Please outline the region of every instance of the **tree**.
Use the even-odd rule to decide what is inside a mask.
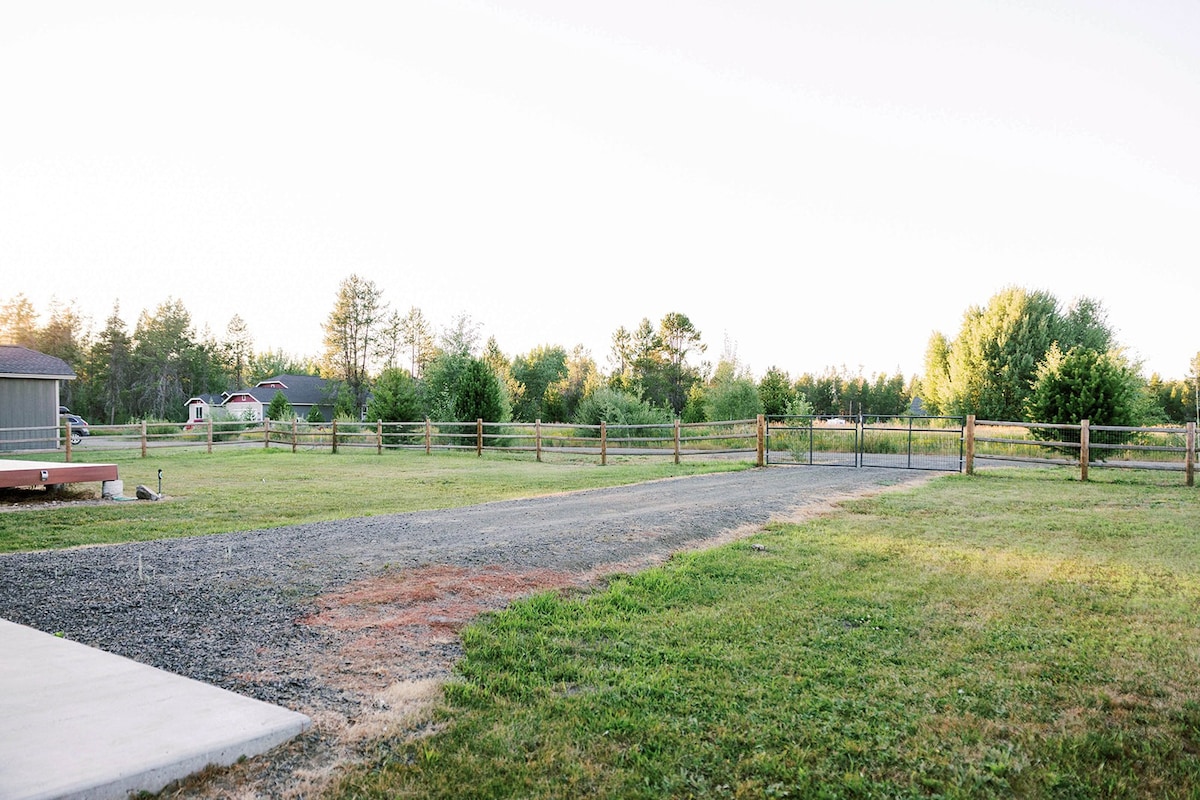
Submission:
[[[613,388],[629,391],[633,389],[633,367],[636,355],[634,348],[633,334],[624,326],[620,326],[613,334],[609,359],[611,369],[609,385]],[[647,326],[650,321],[646,320]]]
[[[110,425],[127,418],[129,411],[129,390],[132,368],[132,343],[120,314],[119,303],[114,303],[113,309],[97,339],[89,349],[84,368],[88,390],[87,413],[106,421]]]
[[[508,421],[509,413],[505,395],[499,379],[492,367],[482,359],[470,358],[466,364],[455,392],[455,418],[460,421],[482,420],[486,422],[501,422]]]
[[[666,361],[670,368],[668,401],[677,415],[682,412],[690,386],[699,380],[699,375],[687,365],[687,357],[693,353],[703,353],[706,347],[701,342],[701,335],[686,315],[678,312],[670,312],[660,322],[659,335]]]
[[[924,381],[927,398],[939,413],[972,414],[988,419],[1013,420],[1021,418],[1040,364],[1055,343],[1064,353],[1077,346],[1092,350],[1092,345],[1111,343],[1113,337],[1099,302],[1086,298],[1078,300],[1064,314],[1055,298],[1047,292],[1010,287],[994,295],[985,308],[972,306],[965,312],[961,329],[953,341],[946,345],[944,338],[932,337],[926,356],[926,377]]]
[[[277,390],[268,406],[266,413],[267,418],[274,421],[289,420],[295,417],[295,410],[282,391]]]
[[[234,314],[227,325],[225,338],[221,348],[226,356],[228,369],[231,381],[231,388],[235,389],[245,387],[251,362],[254,356],[251,336],[247,324],[238,314]]]
[[[513,404],[513,418],[518,421],[531,422],[538,419],[549,420],[548,406],[551,401],[549,392],[568,376],[567,357],[565,349],[560,346],[542,345],[525,354],[514,357],[511,367],[512,378],[523,388]]]
[[[479,324],[472,321],[469,315],[462,313],[455,317],[451,325],[443,331],[441,348],[445,351],[454,354],[471,356],[476,353],[480,336]]]
[[[566,362],[566,375],[547,387],[542,412],[544,421],[555,422],[566,422],[574,418],[577,409],[583,400],[602,386],[602,379],[596,365],[589,352],[581,345],[577,345],[572,351]]]
[[[271,350],[261,353],[254,353],[249,360],[247,368],[246,385],[251,385],[268,378],[284,374],[311,375],[320,375],[320,364],[313,360],[290,355],[281,350]]]
[[[1063,424],[1076,424],[1085,419],[1096,425],[1111,425],[1122,426],[1135,424],[1140,380],[1136,370],[1115,349],[1102,353],[1083,346],[1075,346],[1064,354],[1054,343],[1039,367],[1027,405],[1027,419],[1036,422]]]
[[[407,351],[409,363],[410,376],[420,378],[425,367],[432,359],[436,353],[432,327],[418,308],[413,306],[401,321],[401,341]]]
[[[758,392],[764,415],[773,416],[778,416],[786,414],[789,403],[795,398],[795,392],[787,372],[773,366],[767,370],[758,386]]]
[[[133,411],[137,415],[169,420],[182,421],[185,411],[183,405],[185,401],[184,376],[194,346],[190,315],[180,300],[169,299],[158,306],[153,314],[143,310],[134,331],[130,381]]]
[[[368,419],[386,422],[413,422],[422,419],[420,391],[417,383],[405,368],[385,368],[374,383],[371,400],[368,409]],[[402,437],[395,434],[389,434],[384,438],[390,445],[402,442]]]
[[[377,330],[384,320],[386,308],[381,291],[375,283],[356,274],[352,274],[340,283],[333,308],[323,325],[325,350],[322,373],[327,376],[344,382],[355,408],[362,408],[365,404],[368,387],[368,369],[375,352]]]
[[[1194,421],[1200,426],[1200,352],[1197,352],[1190,362],[1190,367],[1189,380],[1195,414]]]
[[[37,345],[37,314],[31,301],[22,293],[18,293],[12,300],[0,307],[0,343],[11,344],[36,349]]]

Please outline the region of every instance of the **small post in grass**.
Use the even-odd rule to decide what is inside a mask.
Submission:
[[[65,461],[69,463],[72,459],[71,427],[71,422],[69,418],[64,417],[65,439]]]
[[[425,455],[431,455],[432,433],[432,427],[430,418],[426,416],[425,423]]]
[[[377,455],[382,454],[383,442],[383,422],[380,418],[377,422],[376,439]]]
[[[207,453],[211,454],[214,439],[213,420],[210,415],[207,420],[206,431]]]
[[[338,451],[337,436],[337,420],[336,417],[332,420],[331,439],[332,437],[332,453],[336,455]]]
[[[141,457],[144,458],[147,456],[147,423],[145,419],[142,419],[140,426],[140,441]]]
[[[536,461],[541,463],[542,459],[541,423],[540,418],[535,420],[535,443]]]
[[[600,440],[601,462],[602,467],[606,465],[607,451],[606,428],[606,422],[602,420],[600,424]]]
[[[680,418],[676,417],[674,421],[674,462],[677,466],[680,462],[681,423]]]

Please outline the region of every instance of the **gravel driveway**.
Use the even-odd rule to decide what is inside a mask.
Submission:
[[[309,714],[317,723],[309,737],[257,776],[273,795],[316,761],[336,761],[337,740],[374,708],[389,687],[445,679],[460,653],[457,630],[477,614],[539,589],[585,585],[597,577],[660,561],[674,552],[754,530],[770,520],[801,516],[841,498],[926,478],[930,474],[903,470],[778,467],[676,479],[446,510],[371,517],[200,537],[0,556],[0,617]]]

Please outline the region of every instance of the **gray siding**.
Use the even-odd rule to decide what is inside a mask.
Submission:
[[[57,432],[46,428],[55,428],[58,424],[59,387],[57,379],[0,378],[0,451],[50,449],[57,447],[58,441]]]

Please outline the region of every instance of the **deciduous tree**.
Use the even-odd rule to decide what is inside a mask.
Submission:
[[[325,351],[322,372],[326,377],[335,378],[344,383],[356,408],[363,408],[368,390],[368,370],[376,351],[378,329],[383,323],[387,310],[381,291],[374,282],[353,273],[340,283],[333,308],[323,325]]]

